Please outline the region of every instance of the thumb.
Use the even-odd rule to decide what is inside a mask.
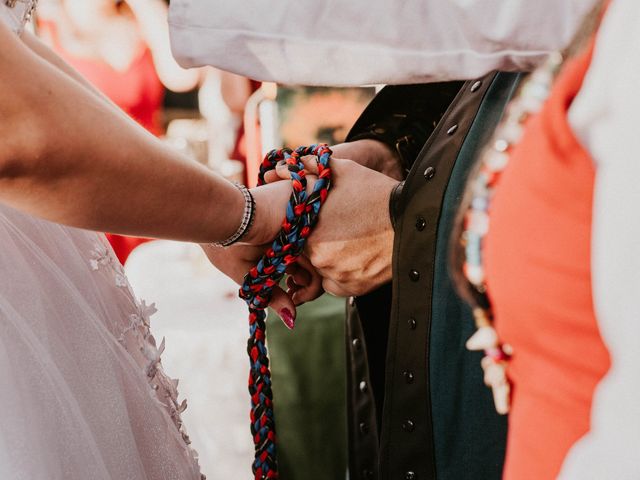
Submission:
[[[273,291],[273,295],[269,306],[276,312],[286,326],[291,330],[293,330],[295,326],[296,308],[294,303],[290,296],[279,287],[275,286]]]

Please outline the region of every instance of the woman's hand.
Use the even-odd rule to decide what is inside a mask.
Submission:
[[[293,329],[295,325],[296,313],[296,306],[316,298],[322,294],[322,278],[315,270],[308,259],[304,256],[299,258],[298,262],[289,266],[287,270],[288,276],[286,282],[288,288],[286,293],[279,286],[274,287],[272,299],[269,306],[277,313],[288,328]],[[260,247],[245,245],[235,245],[227,248],[214,246],[210,244],[203,244],[202,247],[210,262],[223,273],[241,285],[247,272],[254,267],[267,248],[265,245]]]
[[[211,244],[202,244],[201,247],[209,260],[214,266],[237,283],[241,285],[246,274],[257,262],[266,249],[260,247],[245,245],[235,245],[228,247],[218,247]],[[273,291],[273,297],[270,305],[278,314],[289,329],[294,329],[296,310],[292,299],[281,288],[276,286]]]
[[[248,271],[255,266],[279,232],[291,192],[291,184],[287,181],[280,181],[252,189],[256,207],[254,224],[241,244],[237,244],[226,248],[214,246],[210,244],[201,245],[211,263],[240,285]],[[289,328],[294,328],[296,313],[296,306],[316,298],[322,294],[322,279],[305,256],[299,258],[298,262],[289,266],[286,272],[288,276],[286,282],[288,289],[286,293],[279,287],[275,287],[273,297],[270,305],[278,314]],[[314,182],[312,178],[308,185],[313,186]]]

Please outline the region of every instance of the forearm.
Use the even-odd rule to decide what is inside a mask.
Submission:
[[[5,26],[0,26],[0,39],[5,47],[0,52],[0,146],[0,201],[40,217],[78,227],[126,234],[205,242],[224,239],[235,231],[242,215],[244,200],[234,186],[195,163],[166,148],[137,124],[109,107],[94,94],[28,49]]]

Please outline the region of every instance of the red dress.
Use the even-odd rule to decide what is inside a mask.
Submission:
[[[486,267],[489,291],[493,302],[497,329],[502,341],[513,346],[514,350],[508,373],[513,385],[505,475],[508,480],[543,480],[556,478],[566,455],[574,443],[590,429],[590,411],[594,389],[610,367],[609,354],[601,338],[593,307],[591,277],[591,226],[595,171],[593,161],[572,132],[567,116],[570,105],[580,89],[591,59],[591,50],[566,65],[541,113],[528,121],[522,141],[514,148],[509,165],[503,174],[490,210],[491,229],[486,241]]]
[[[41,20],[38,25],[42,32],[48,34],[55,50],[61,57],[118,106],[150,132],[157,136],[162,133],[161,118],[162,107],[164,95],[164,89],[157,74],[150,49],[144,46],[125,71],[120,71],[103,62],[93,59],[77,57],[65,50],[59,40],[55,23]],[[124,264],[132,250],[139,245],[150,240],[111,234],[106,234],[119,260]]]

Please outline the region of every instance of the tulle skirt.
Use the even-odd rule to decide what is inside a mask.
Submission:
[[[136,300],[121,267],[104,236],[39,220],[0,205],[0,478],[13,480],[90,479],[201,479],[196,457],[182,428],[180,413],[186,405],[177,401],[177,383],[163,373],[159,357],[164,346],[157,345],[149,330],[149,317],[155,310],[153,306]]]

